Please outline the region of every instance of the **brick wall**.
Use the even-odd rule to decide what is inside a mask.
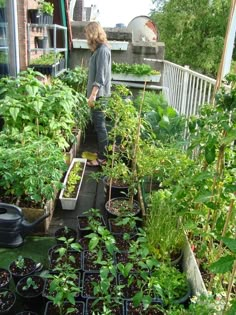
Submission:
[[[20,65],[20,70],[22,70],[26,68],[27,62],[27,56],[28,58],[27,51],[27,31],[26,27],[27,23],[27,12],[28,0],[23,0],[17,3],[18,19],[18,29],[19,45]]]
[[[77,0],[74,8],[73,20],[78,21],[82,21],[83,16],[84,0]]]

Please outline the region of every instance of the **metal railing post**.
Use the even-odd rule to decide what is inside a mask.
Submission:
[[[184,71],[183,84],[182,95],[182,99],[180,111],[180,114],[186,114],[187,101],[188,87],[189,77],[189,73],[188,71]],[[183,67],[187,70],[189,70],[189,66],[186,65]]]

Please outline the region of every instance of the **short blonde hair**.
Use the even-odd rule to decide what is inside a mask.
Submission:
[[[90,22],[85,28],[85,33],[87,40],[89,48],[93,51],[95,51],[98,45],[101,44],[106,44],[107,46],[107,37],[106,33],[102,27],[98,22]]]

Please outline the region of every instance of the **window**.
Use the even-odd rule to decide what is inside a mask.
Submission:
[[[0,77],[7,75],[15,76],[19,70],[19,60],[18,46],[17,17],[17,13],[16,0],[0,0]]]

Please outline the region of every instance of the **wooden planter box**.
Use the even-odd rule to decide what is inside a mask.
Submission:
[[[62,189],[60,193],[59,198],[61,202],[62,208],[64,210],[74,210],[77,202],[80,190],[82,183],[85,170],[86,166],[87,159],[77,158],[73,158],[72,162],[67,172],[64,180],[63,183],[66,186],[69,175],[75,163],[79,163],[83,164],[81,175],[81,178],[77,189],[76,196],[73,198],[69,198],[63,197],[65,189]]]
[[[69,165],[72,163],[73,158],[76,158],[78,152],[80,147],[81,139],[81,130],[78,130],[77,133],[76,137],[76,141],[73,144],[68,152],[65,152],[65,160],[68,166]]]
[[[157,83],[160,82],[161,75],[160,74],[152,75],[145,75],[139,76],[131,74],[130,74],[112,73],[112,80],[115,81],[124,81],[141,82],[153,82]]]
[[[21,208],[25,219],[29,222],[31,223],[35,221],[46,213],[50,213],[49,217],[48,217],[42,222],[36,226],[32,233],[35,234],[43,235],[47,234],[53,215],[55,207],[56,193],[55,194],[55,199],[51,200],[47,202],[44,208],[33,208],[23,207]]]

